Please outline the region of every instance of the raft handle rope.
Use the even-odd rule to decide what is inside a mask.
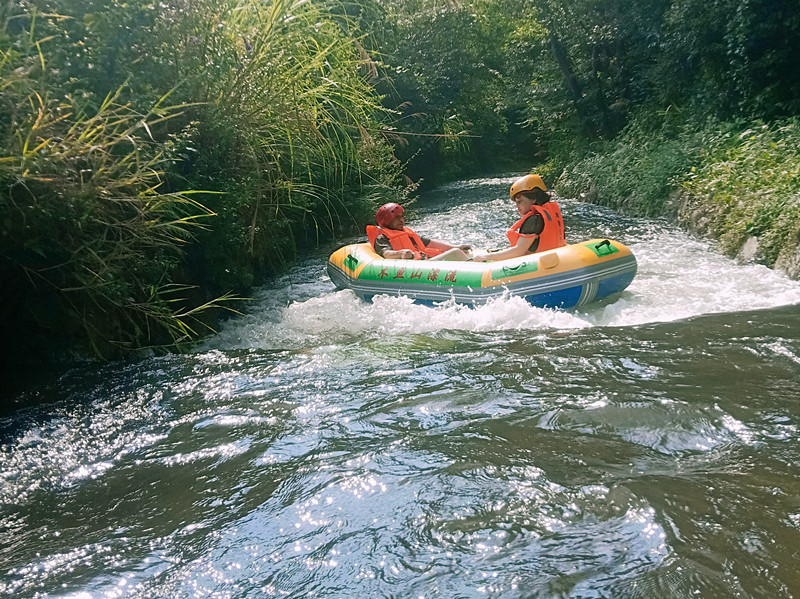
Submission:
[[[502,266],[502,270],[505,271],[515,271],[525,266],[527,266],[527,262],[522,262],[522,263],[512,266]]]

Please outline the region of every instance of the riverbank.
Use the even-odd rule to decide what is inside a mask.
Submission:
[[[632,126],[615,140],[604,144],[562,170],[555,185],[561,194],[608,206],[625,213],[670,219],[691,233],[716,240],[723,254],[746,263],[759,263],[783,272],[793,279],[800,280],[800,125],[793,119],[767,124],[756,122],[723,123],[710,121],[699,127],[666,117],[659,130],[639,125]]]
[[[318,242],[364,224],[384,198],[403,200],[402,167],[382,132],[392,118],[365,72],[365,55],[358,21],[317,3],[199,2],[189,10],[179,4],[154,9],[148,2],[115,3],[103,1],[95,4],[46,2],[36,6],[11,4],[0,16],[0,311],[0,364],[88,355],[111,360],[148,350],[179,350],[204,335],[236,300]]]

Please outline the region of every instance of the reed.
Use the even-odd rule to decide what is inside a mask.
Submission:
[[[313,0],[305,2],[238,0],[170,2],[151,15],[144,2],[126,3],[128,13],[142,14],[147,26],[128,32],[105,21],[104,39],[95,42],[122,67],[138,96],[178,83],[173,97],[192,105],[181,121],[182,164],[176,169],[188,187],[219,191],[203,202],[217,214],[208,230],[199,233],[187,271],[206,289],[243,291],[268,274],[286,266],[296,254],[336,232],[357,230],[374,212],[375,203],[398,198],[402,191],[402,169],[383,133],[391,128],[392,113],[384,108],[372,84],[377,73],[374,61],[365,50],[355,17],[361,4]],[[138,50],[136,55],[112,43],[122,35],[133,35],[127,46]],[[129,23],[137,18],[127,13],[118,23]]]
[[[296,253],[336,232],[362,225],[377,203],[399,198],[402,166],[379,131],[390,130],[391,113],[383,108],[371,84],[376,68],[360,41],[351,5],[311,1],[199,0],[163,3],[157,11],[143,0],[78,2],[41,1],[40,12],[27,5],[2,5],[0,47],[0,177],[2,308],[21,317],[15,325],[4,323],[6,342],[12,345],[32,331],[81,343],[104,357],[163,343],[175,347],[202,334],[206,312],[290,262]]]
[[[20,52],[8,46],[0,56],[0,87],[5,117],[0,130],[0,209],[2,296],[3,313],[14,316],[6,343],[26,344],[26,336],[44,333],[60,348],[59,338],[77,340],[100,356],[109,356],[138,347],[164,344],[175,345],[196,336],[200,309],[181,306],[181,286],[171,283],[168,273],[180,260],[182,247],[193,238],[193,232],[213,213],[194,198],[195,192],[165,192],[163,174],[172,162],[169,145],[153,142],[152,133],[163,121],[180,115],[185,106],[168,106],[166,95],[145,114],[119,101],[123,87],[107,95],[94,110],[80,104],[72,95],[56,99],[49,91],[43,42],[33,30],[27,33],[35,52]]]
[[[229,3],[222,31],[228,36],[229,46],[239,49],[224,75],[198,91],[196,96],[209,98],[203,121],[217,136],[229,136],[228,146],[239,150],[228,155],[222,168],[247,182],[248,197],[240,201],[246,226],[246,250],[252,256],[269,254],[274,251],[292,253],[279,224],[283,219],[303,223],[302,228],[323,236],[361,220],[373,205],[363,199],[377,188],[387,195],[395,193],[401,169],[382,148],[389,148],[385,141],[368,133],[369,128],[383,128],[381,118],[389,116],[362,70],[368,60],[351,33],[357,25],[335,10],[339,3],[275,1],[269,4],[247,1]]]

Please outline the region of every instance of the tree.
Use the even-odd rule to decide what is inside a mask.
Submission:
[[[400,156],[410,160],[412,174],[428,176],[446,165],[451,166],[451,173],[492,169],[499,150],[504,148],[507,129],[504,98],[508,90],[503,75],[502,41],[505,37],[505,19],[498,19],[495,0],[475,0],[468,2],[431,2],[423,0],[387,1],[385,5],[391,31],[383,58],[387,66],[386,79],[380,88],[386,95],[386,102],[401,111],[397,129],[411,134],[404,137],[409,146],[398,148]]]

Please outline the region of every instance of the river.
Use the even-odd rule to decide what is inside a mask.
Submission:
[[[324,247],[257,292],[246,314],[231,319],[195,352],[105,365],[76,365],[54,380],[43,379],[18,394],[20,408],[0,419],[0,596],[20,598],[197,598],[312,597],[477,598],[494,597],[645,598],[800,597],[800,284],[758,265],[741,265],[721,256],[711,243],[690,238],[667,221],[626,218],[604,208],[565,199],[562,204],[569,242],[607,236],[629,245],[640,263],[637,277],[620,298],[573,312],[536,309],[514,297],[475,308],[447,304],[433,308],[381,296],[369,305],[332,286],[326,274]],[[502,244],[504,229],[516,218],[506,195],[510,178],[462,181],[424,194],[408,224],[421,233],[486,247]]]

